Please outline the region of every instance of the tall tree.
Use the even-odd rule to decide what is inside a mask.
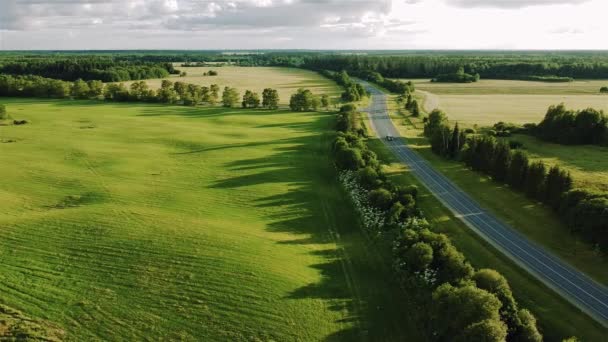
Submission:
[[[222,95],[222,105],[229,108],[234,107],[238,104],[240,95],[239,94],[237,89],[235,88],[229,87],[225,87],[223,92]]]

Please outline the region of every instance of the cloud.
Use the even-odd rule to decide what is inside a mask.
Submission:
[[[532,6],[550,5],[579,4],[590,1],[591,0],[445,0],[448,4],[459,7],[472,8],[478,7],[495,8],[501,8],[514,9]]]

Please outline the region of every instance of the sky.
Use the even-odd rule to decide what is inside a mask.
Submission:
[[[565,49],[608,49],[608,0],[227,0],[221,1],[193,0],[0,0],[0,50],[52,50],[167,49],[209,50],[218,49],[323,49],[330,50],[349,49]]]

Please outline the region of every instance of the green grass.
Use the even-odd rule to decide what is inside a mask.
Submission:
[[[571,172],[574,182],[574,186],[584,188],[592,188],[603,191],[608,191],[608,147],[595,146],[589,145],[563,145],[546,142],[531,136],[518,134],[508,139],[519,141],[524,144],[524,148],[529,154],[533,160],[541,160],[546,164],[551,166],[557,165]]]
[[[539,320],[539,326],[544,336],[546,341],[558,341],[571,336],[577,336],[584,341],[603,341],[608,331],[530,275],[481,238],[456,217],[416,179],[409,169],[397,161],[394,157],[378,139],[369,140],[370,147],[378,154],[380,159],[388,164],[385,168],[391,180],[397,184],[409,185],[413,184],[418,185],[420,190],[418,204],[424,213],[425,217],[431,221],[435,230],[447,234],[455,245],[476,268],[489,268],[496,269],[507,278],[517,300],[521,306],[530,309]]]
[[[0,126],[2,178],[0,189],[0,258],[3,268],[0,280],[0,302],[29,316],[49,322],[64,332],[67,340],[264,340],[288,341],[337,340],[401,340],[418,338],[404,294],[391,280],[390,261],[364,240],[353,212],[336,181],[328,154],[334,120],[331,114],[132,104],[112,104],[89,101],[56,101],[3,99],[12,115],[31,121],[25,126]]]
[[[340,89],[335,87],[334,83],[316,73],[306,70],[293,68],[273,67],[238,67],[234,66],[214,67],[182,67],[177,66],[176,69],[187,72],[186,78],[173,75],[167,79],[174,82],[178,81],[206,86],[213,84],[219,85],[222,90],[226,86],[237,88],[241,96],[248,90],[256,91],[261,97],[264,88],[273,88],[278,90],[281,105],[289,104],[290,96],[300,88],[309,88],[316,94],[327,94],[334,98],[340,97]],[[154,89],[160,88],[162,79],[154,79],[145,81]],[[219,72],[218,76],[202,76],[211,69]],[[133,82],[124,82],[128,85]]]

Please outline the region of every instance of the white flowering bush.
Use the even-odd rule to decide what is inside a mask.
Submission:
[[[385,225],[385,213],[382,211],[370,205],[368,199],[368,193],[370,192],[359,185],[356,173],[350,170],[344,170],[339,173],[339,179],[342,185],[347,192],[362,220],[364,228],[370,233],[379,235],[382,231]]]

